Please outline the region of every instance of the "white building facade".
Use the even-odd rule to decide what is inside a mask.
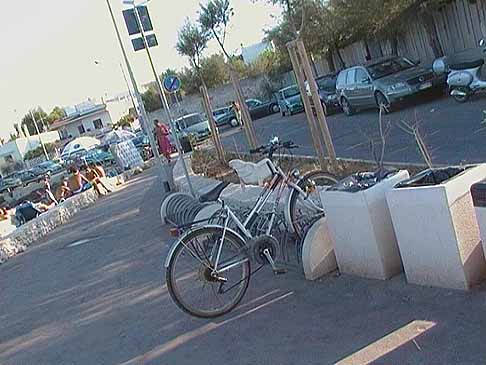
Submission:
[[[26,137],[17,138],[16,140],[8,142],[0,146],[0,166],[17,162],[22,162],[26,153],[37,148],[41,145],[41,139],[44,144],[51,143],[55,142],[60,140],[60,134],[56,131],[51,131],[32,136]]]
[[[59,131],[60,139],[70,139],[82,136],[99,136],[104,134],[112,128],[112,120],[105,104],[99,105],[94,105],[89,103],[85,103],[72,108],[66,108],[67,117],[59,121],[54,122],[49,129]]]

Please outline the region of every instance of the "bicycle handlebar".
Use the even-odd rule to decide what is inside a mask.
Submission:
[[[292,141],[284,141],[286,142],[271,143],[271,142],[266,145],[264,145],[260,146],[255,149],[252,149],[249,151],[251,155],[252,154],[260,153],[264,154],[268,154],[269,159],[270,158],[272,157],[274,152],[279,149],[281,148],[290,149],[294,149],[300,147],[297,145]]]

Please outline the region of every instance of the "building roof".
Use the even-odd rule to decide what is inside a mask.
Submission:
[[[101,105],[97,105],[93,108],[85,111],[79,112],[78,112],[58,121],[54,122],[50,127],[51,130],[56,130],[63,127],[76,122],[90,116],[98,114],[98,113],[108,111],[106,110],[106,106],[107,105],[103,104]]]

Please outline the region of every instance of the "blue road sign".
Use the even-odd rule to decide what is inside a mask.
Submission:
[[[172,76],[169,76],[165,77],[163,84],[163,85],[167,92],[171,93],[175,93],[176,92],[180,89],[181,85],[181,83],[180,79],[176,76],[170,75]]]

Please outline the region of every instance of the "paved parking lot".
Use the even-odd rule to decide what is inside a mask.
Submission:
[[[397,127],[397,123],[402,120],[411,123],[418,119],[422,135],[431,153],[433,162],[437,164],[457,164],[463,162],[472,163],[486,161],[486,124],[482,122],[486,116],[483,111],[486,110],[486,97],[479,95],[466,104],[459,104],[448,97],[434,97],[426,96],[404,103],[400,109],[386,116],[384,120],[390,122],[392,127],[387,140],[385,159],[389,161],[423,163],[413,138]],[[378,111],[368,110],[349,117],[338,113],[327,118],[338,157],[372,159],[369,144],[369,138],[378,135]],[[303,113],[290,117],[281,117],[278,113],[255,122],[259,143],[266,143],[273,135],[285,140],[291,139],[302,147],[296,153],[307,155],[315,155],[305,114]],[[233,150],[247,150],[244,134],[236,130],[227,128],[223,133],[223,140],[226,147]]]
[[[406,285],[403,275],[385,282],[333,274],[315,282],[305,281],[298,269],[278,278],[267,271],[256,274],[241,305],[229,315],[211,321],[192,318],[181,312],[170,300],[164,281],[163,261],[173,240],[160,222],[159,209],[162,193],[152,169],[132,181],[126,188],[107,197],[80,213],[69,223],[55,231],[21,255],[0,266],[0,364],[5,365],[159,365],[163,364],[192,365],[274,364],[279,365],[353,365],[364,364],[387,365],[475,365],[483,363],[486,356],[484,341],[486,334],[486,287],[476,288],[468,293]]]

